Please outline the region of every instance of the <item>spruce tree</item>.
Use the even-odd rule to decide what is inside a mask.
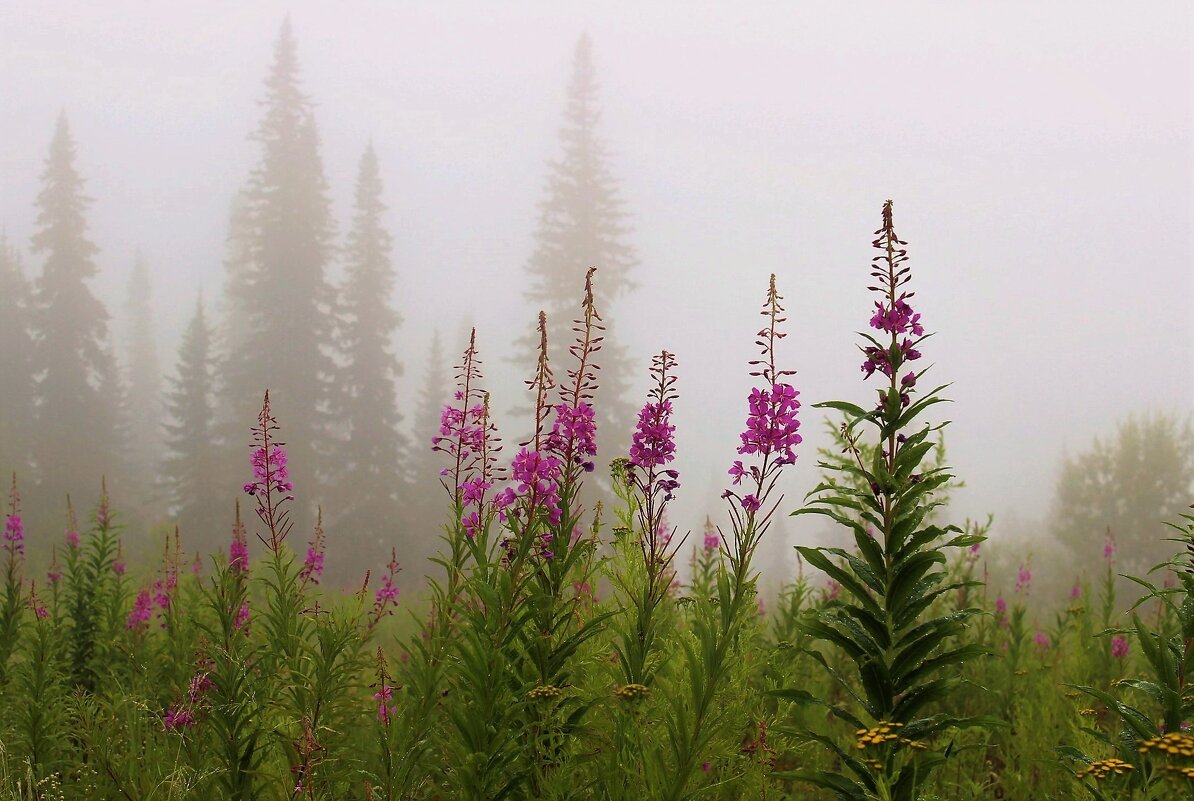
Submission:
[[[226,453],[236,460],[228,468],[229,489],[249,470],[244,446],[267,387],[287,445],[296,497],[304,502],[294,516],[300,531],[309,528],[310,512],[321,497],[316,481],[320,461],[329,451],[328,389],[334,366],[326,348],[331,344],[333,296],[325,274],[330,255],[332,224],[311,103],[301,89],[295,43],[287,20],[277,40],[263,104],[265,112],[253,137],[261,146],[260,157],[244,191],[243,230],[235,232],[243,249],[227,279],[233,293],[225,310],[220,411],[225,415],[221,427]]]
[[[127,414],[130,419],[128,449],[131,473],[137,484],[133,489],[138,498],[145,500],[150,496],[154,472],[160,457],[162,415],[160,406],[161,376],[156,343],[157,338],[152,309],[152,290],[148,266],[139,253],[134,262],[127,290],[126,309],[127,319],[125,368],[127,395]]]
[[[0,234],[0,475],[10,476],[15,472],[25,476],[24,482],[31,482],[31,428],[33,420],[33,367],[31,359],[30,306],[30,285],[25,276],[19,252],[7,238]]]
[[[395,281],[392,259],[392,238],[384,226],[383,186],[376,154],[371,144],[360,159],[355,191],[353,222],[346,242],[346,282],[341,293],[339,341],[344,359],[335,390],[336,422],[342,433],[330,463],[336,471],[334,503],[327,506],[329,529],[376,558],[381,544],[408,527],[400,515],[406,443],[398,428],[401,418],[398,410],[395,381],[401,370],[390,341],[401,320],[390,304]]]
[[[78,499],[94,496],[102,476],[108,476],[110,486],[120,486],[123,475],[123,445],[119,432],[121,390],[109,342],[109,313],[87,284],[98,273],[94,260],[97,249],[88,238],[86,216],[91,200],[83,193],[84,182],[75,165],[75,146],[64,114],[58,119],[42,179],[42,188],[37,199],[37,229],[32,241],[32,251],[45,257],[35,288],[33,315],[36,412],[35,457],[42,478],[46,504],[62,500],[68,492]]]
[[[205,552],[220,547],[224,540],[229,499],[219,475],[220,463],[215,439],[215,424],[212,334],[201,298],[197,301],[194,315],[185,332],[179,349],[176,374],[168,378],[164,401],[167,419],[163,426],[166,457],[161,466],[162,486],[170,512],[192,548]]]
[[[550,163],[545,198],[541,203],[533,254],[526,265],[528,286],[524,297],[536,309],[547,313],[549,346],[555,369],[559,372],[575,337],[572,322],[580,316],[587,267],[597,266],[594,296],[606,327],[605,340],[598,360],[601,368],[594,404],[598,420],[598,462],[603,465],[628,451],[635,406],[625,396],[634,370],[624,345],[620,344],[611,303],[634,286],[629,275],[638,262],[628,240],[627,218],[608,164],[608,154],[599,134],[598,84],[587,33],[577,42],[560,140],[561,158]],[[538,337],[530,325],[516,346],[517,361],[528,373],[535,364]]]

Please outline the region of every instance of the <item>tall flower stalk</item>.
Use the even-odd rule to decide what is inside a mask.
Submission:
[[[943,503],[937,495],[952,479],[947,467],[921,468],[925,458],[938,444],[932,435],[942,427],[917,422],[926,409],[944,401],[940,386],[916,399],[917,387],[925,372],[910,368],[926,335],[919,313],[912,308],[906,245],[895,233],[890,200],[884,204],[870,273],[877,296],[870,324],[877,334],[863,333],[863,376],[881,378],[877,405],[870,410],[839,400],[816,405],[844,413],[843,436],[852,459],[827,467],[843,472],[843,480],[823,482],[811,492],[809,505],[793,514],[824,514],[852,532],[856,549],[798,547],[801,557],[840,585],[840,594],[803,625],[807,634],[845,655],[855,674],[852,680],[833,668],[821,651],[808,651],[838,681],[849,703],[832,703],[797,688],[778,694],[800,704],[821,703],[855,730],[854,743],[844,749],[834,737],[807,730],[795,731],[830,748],[850,775],[829,771],[795,771],[788,775],[823,787],[848,800],[915,801],[932,772],[951,752],[937,742],[946,730],[971,723],[951,713],[950,697],[964,681],[950,670],[986,652],[979,645],[960,642],[968,619],[981,612],[976,607],[938,611],[937,598],[977,582],[951,581],[946,569],[946,549],[970,547],[983,539],[950,525],[931,524],[931,512]],[[862,459],[861,439],[870,430],[878,442],[869,461]]]
[[[718,710],[718,697],[730,690],[733,672],[748,648],[748,631],[758,624],[757,576],[752,560],[781,499],[775,489],[783,470],[796,461],[795,447],[800,443],[797,392],[784,380],[794,372],[777,366],[777,345],[786,335],[780,328],[787,318],[772,274],[762,311],[766,324],[758,333],[759,358],[749,361],[751,376],[762,380],[763,386],[753,389],[748,398],[748,416],[737,453],[748,457],[751,464],[735,461],[729,471],[735,487],[746,481],[748,493],[729,488],[723,494],[729,508],[730,532],[718,530],[726,559],[718,565],[714,598],[697,600],[692,619],[693,641],[681,639],[685,679],[671,700],[671,713],[666,722],[669,767],[656,797],[676,801],[686,796],[687,789],[703,763],[701,756],[725,722]]]

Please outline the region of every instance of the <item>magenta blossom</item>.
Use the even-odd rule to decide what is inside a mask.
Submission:
[[[1040,651],[1047,651],[1051,646],[1051,642],[1049,637],[1044,631],[1037,631],[1034,636],[1034,641]]]
[[[388,725],[392,717],[397,711],[397,707],[391,704],[394,690],[399,688],[391,685],[383,680],[380,689],[373,697],[378,703],[377,719],[384,724]]]
[[[247,599],[242,602],[238,609],[235,617],[233,623],[234,630],[241,631],[247,635],[249,630],[250,618],[250,605]]]
[[[524,448],[514,458],[511,465],[511,476],[513,481],[517,482],[517,495],[529,498],[533,510],[545,510],[552,525],[558,525],[563,515],[560,507],[559,486],[561,464],[559,458]]]
[[[1117,635],[1112,638],[1110,649],[1112,656],[1117,659],[1122,659],[1127,656],[1129,649],[1129,643],[1126,638]]]
[[[249,563],[249,553],[243,527],[238,523],[233,530],[233,538],[229,547],[229,569],[235,576],[247,572]]]
[[[1022,564],[1018,571],[1015,588],[1016,594],[1027,594],[1031,586],[1032,578],[1032,573],[1027,564]]]
[[[575,407],[562,403],[555,406],[556,416],[546,444],[547,450],[573,462],[587,472],[592,472],[595,467],[592,457],[597,454],[596,435],[596,427],[593,407],[588,403],[581,403]]]
[[[183,729],[194,727],[196,722],[192,711],[186,706],[180,705],[180,706],[168,708],[163,718],[163,727],[165,731],[177,731]]]
[[[641,410],[635,431],[633,435],[629,461],[631,465],[647,468],[660,466],[673,461],[675,452],[674,434],[675,426],[669,421],[673,410],[670,399],[666,399],[661,402],[647,402]]]
[[[740,435],[742,443],[737,453],[748,455],[758,454],[765,457],[777,453],[776,464],[792,464],[796,461],[795,446],[803,441],[798,431],[800,424],[796,414],[801,405],[797,399],[798,393],[791,385],[784,383],[774,383],[770,390],[754,388],[748,398],[749,411],[745,431]],[[738,480],[742,473],[741,462],[736,462],[730,473]]]
[[[128,629],[136,630],[140,629],[148,623],[152,615],[153,605],[150,590],[144,589],[139,592],[134,601],[133,607],[128,616],[126,621],[126,625]]]
[[[251,462],[255,480],[242,486],[245,492],[258,498],[259,502],[264,502],[270,492],[285,494],[293,491],[293,485],[289,480],[286,450],[281,444],[270,444],[268,457],[264,446],[256,448],[253,452]]]
[[[24,556],[24,529],[22,517],[18,512],[6,516],[5,526],[3,536],[4,550],[8,551],[11,555],[18,558]]]

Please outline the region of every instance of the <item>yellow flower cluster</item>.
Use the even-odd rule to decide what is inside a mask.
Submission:
[[[880,721],[878,726],[868,729],[860,729],[855,732],[857,748],[861,750],[871,746],[883,745],[892,741],[919,750],[923,750],[927,747],[922,743],[901,737],[898,732],[905,724],[884,721]]]
[[[1190,766],[1183,766],[1169,765],[1165,767],[1165,769],[1171,777],[1183,777],[1190,780],[1194,780],[1194,767]]]
[[[1143,741],[1139,748],[1140,753],[1146,753],[1152,750],[1156,750],[1175,756],[1194,757],[1194,736],[1183,732],[1171,732],[1162,736]]]
[[[534,688],[527,692],[527,698],[533,700],[548,699],[557,697],[561,695],[561,689],[551,684],[546,686],[539,686]]]
[[[643,699],[650,693],[650,689],[644,685],[635,683],[631,683],[623,686],[614,691],[614,695],[623,700],[633,701]]]
[[[1077,774],[1078,778],[1082,778],[1088,775],[1092,776],[1100,781],[1110,775],[1122,775],[1129,771],[1134,769],[1133,766],[1117,758],[1110,758],[1093,762],[1088,767]]]

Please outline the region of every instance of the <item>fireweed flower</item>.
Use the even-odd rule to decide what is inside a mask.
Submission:
[[[241,631],[247,635],[248,633],[250,621],[250,605],[247,599],[242,602],[233,621],[234,630]]]
[[[253,429],[254,449],[250,460],[254,479],[243,486],[244,491],[257,499],[257,515],[268,528],[271,537],[267,540],[259,534],[259,538],[276,553],[293,525],[285,505],[294,500],[293,485],[289,479],[287,456],[283,443],[276,441],[274,437],[279,428],[276,419],[271,412],[270,399],[268,389],[265,393],[257,424]]]
[[[317,520],[314,530],[312,539],[309,543],[304,559],[304,563],[299,575],[303,582],[309,581],[314,584],[318,584],[324,569],[325,554],[324,531],[322,525],[322,512],[320,508],[317,513]]]
[[[677,396],[674,388],[677,378],[674,371],[676,364],[674,355],[665,350],[653,358],[651,371],[655,384],[640,412],[626,464],[627,477],[642,499],[638,511],[639,521],[645,540],[642,544],[650,575],[662,575],[668,568],[673,554],[665,553],[671,538],[670,529],[666,524],[666,508],[679,486],[678,471],[664,467],[675,460],[675,427],[670,420],[673,409],[672,402]]]
[[[242,575],[247,573],[249,565],[249,555],[244,525],[241,520],[239,500],[236,505],[236,513],[231,542],[229,546],[229,569],[233,575]]]
[[[374,605],[369,618],[369,628],[373,629],[383,616],[393,614],[393,607],[396,607],[399,591],[395,581],[396,576],[400,569],[396,555],[396,549],[392,549],[391,559],[387,565],[387,571],[382,580],[382,586],[376,591]]]
[[[1109,563],[1113,561],[1117,549],[1114,537],[1108,534],[1104,544],[1103,553],[1104,560]]]
[[[1028,565],[1022,564],[1018,571],[1015,589],[1016,594],[1027,594],[1030,590],[1032,579],[1032,573]]]
[[[747,399],[748,413],[736,453],[756,459],[757,463],[748,465],[742,460],[734,460],[727,472],[732,479],[732,486],[740,486],[744,479],[754,488],[741,494],[734,489],[726,489],[722,496],[730,500],[737,536],[756,539],[763,526],[748,532],[749,522],[759,512],[785,466],[796,462],[795,447],[801,443],[798,392],[785,379],[795,371],[777,369],[775,361],[777,342],[787,335],[779,328],[786,320],[773,273],[761,314],[768,322],[758,333],[756,343],[760,348],[760,358],[749,361],[751,377],[762,379],[764,386],[753,388]]]
[[[1117,635],[1112,638],[1110,648],[1111,655],[1117,659],[1122,659],[1127,656],[1129,649],[1129,644],[1126,638]]]
[[[126,627],[131,630],[140,630],[148,624],[153,612],[153,604],[150,591],[146,589],[142,589],[135,598],[133,606],[126,620]]]
[[[551,431],[546,440],[545,449],[562,461],[562,470],[572,476],[574,468],[586,473],[595,470],[594,458],[597,454],[595,410],[590,402],[598,387],[597,372],[600,368],[594,359],[602,347],[604,327],[594,301],[593,278],[597,268],[591,267],[587,269],[581,318],[573,320],[574,343],[568,348],[574,362],[567,372],[567,380],[559,388],[560,402],[554,408],[555,416]],[[546,343],[544,330],[542,343]]]
[[[57,552],[56,547],[53,547],[51,564],[47,572],[47,580],[52,586],[56,586],[62,579],[62,573],[61,568],[57,560]]]
[[[16,476],[14,472],[9,498],[9,508],[6,516],[3,537],[3,549],[8,553],[11,564],[22,558],[25,552],[24,539],[24,525],[20,510],[20,496],[17,487]]]
[[[1051,642],[1049,637],[1044,631],[1037,631],[1034,636],[1034,642],[1040,651],[1047,651],[1051,646]]]
[[[377,719],[384,724],[389,724],[392,716],[397,712],[397,707],[391,704],[393,693],[396,687],[383,681],[379,690],[373,696],[378,703]]]
[[[453,463],[441,470],[445,487],[452,493],[459,510],[461,525],[466,536],[475,538],[487,521],[486,494],[501,477],[502,471],[497,465],[497,455],[501,448],[501,441],[490,418],[489,394],[479,387],[482,376],[476,346],[476,332],[473,328],[461,362],[457,367],[457,389],[454,394],[455,404],[445,404],[441,413],[439,435],[431,438],[432,451],[447,454]]]
[[[30,583],[30,595],[28,601],[29,608],[33,611],[34,615],[37,620],[44,620],[49,617],[49,613],[44,603],[37,597],[35,584],[32,580]]]
[[[441,414],[439,434],[431,439],[432,450],[449,456],[453,461],[452,465],[441,470],[441,475],[451,479],[451,488],[456,493],[461,493],[467,482],[479,475],[482,481],[491,481],[500,441],[496,437],[496,429],[489,420],[488,394],[479,387],[482,377],[481,364],[476,345],[476,328],[470,332],[469,343],[456,370],[457,389],[454,394],[455,403],[444,404]]]
[[[675,426],[669,422],[673,409],[670,399],[647,403],[640,411],[630,450],[630,464],[637,467],[649,468],[663,465],[674,461],[675,445],[674,438]]]
[[[67,527],[64,532],[64,539],[67,546],[72,552],[79,547],[80,539],[75,511],[68,495],[67,499],[68,519]]]

